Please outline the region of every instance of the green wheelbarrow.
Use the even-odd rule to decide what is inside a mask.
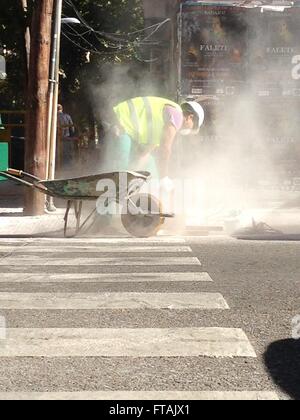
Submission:
[[[164,223],[166,218],[174,217],[174,215],[162,213],[162,208],[161,203],[157,198],[150,194],[144,193],[140,193],[141,188],[151,177],[150,172],[116,172],[93,175],[78,178],[64,179],[45,181],[23,171],[12,169],[5,171],[0,171],[1,176],[30,188],[34,188],[47,196],[62,199],[66,201],[66,210],[64,218],[64,236],[68,238],[77,236],[94,216],[106,214],[102,210],[107,210],[113,202],[121,206],[121,221],[126,231],[133,237],[151,237],[156,235]],[[96,205],[82,223],[82,217],[83,203],[86,201],[95,201]],[[76,220],[76,226],[75,233],[69,236],[69,214],[73,207]]]

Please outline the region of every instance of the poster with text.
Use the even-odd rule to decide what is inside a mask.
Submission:
[[[233,96],[239,93],[245,83],[246,72],[247,36],[247,26],[244,18],[246,9],[230,7],[186,6],[183,10],[181,18],[181,89],[182,95],[206,95]]]
[[[300,97],[300,46],[299,42],[300,36],[300,10],[296,9],[287,9],[284,13],[272,12],[263,12],[249,13],[248,26],[248,42],[249,60],[247,78],[252,87],[253,94],[260,96]]]

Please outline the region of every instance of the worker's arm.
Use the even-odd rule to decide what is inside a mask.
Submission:
[[[165,125],[163,132],[162,139],[159,152],[159,163],[160,175],[161,179],[162,179],[168,176],[169,172],[169,165],[172,152],[172,150],[174,142],[177,132],[177,130],[173,124],[169,123]]]

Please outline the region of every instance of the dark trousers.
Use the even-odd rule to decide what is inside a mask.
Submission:
[[[70,165],[74,159],[75,155],[75,145],[73,141],[67,138],[64,138],[63,141],[63,164],[66,165]]]

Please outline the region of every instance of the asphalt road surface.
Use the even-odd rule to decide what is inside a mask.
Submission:
[[[300,399],[300,340],[295,339],[300,330],[296,316],[300,314],[300,242],[246,242],[220,237],[161,237],[157,239],[141,240],[124,238],[40,239],[0,239],[0,399],[18,398],[49,399],[207,399]]]

